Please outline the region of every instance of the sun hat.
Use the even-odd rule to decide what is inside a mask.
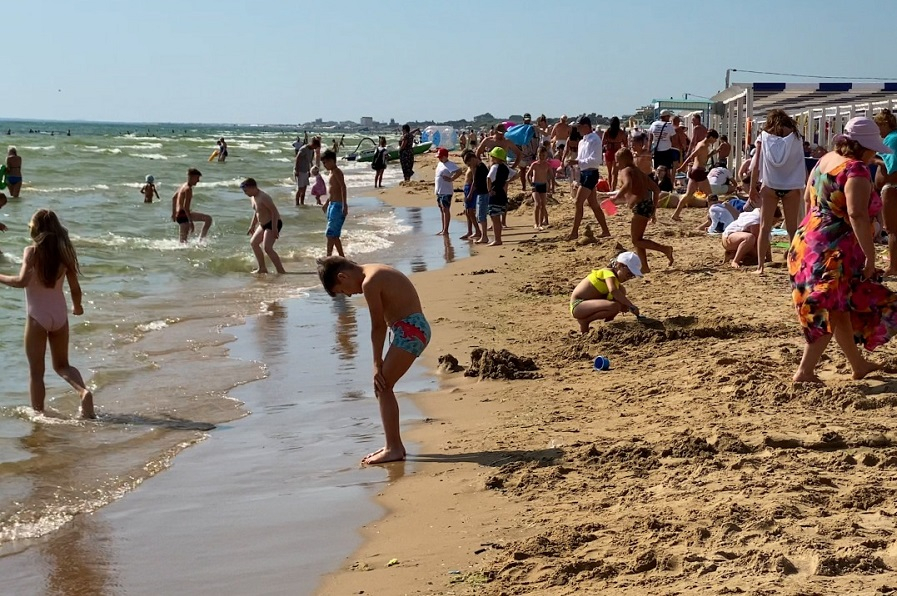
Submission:
[[[490,151],[489,155],[502,161],[506,161],[507,157],[506,151],[501,147],[495,147]]]
[[[671,110],[669,109],[665,109],[660,112],[660,116],[673,116],[674,114],[675,113]]]
[[[444,158],[442,157],[448,158],[449,154],[449,153],[448,149],[444,148],[439,148],[437,151],[437,157],[440,158]]]
[[[858,143],[864,148],[879,153],[891,154],[892,150],[882,142],[878,125],[872,119],[865,117],[855,117],[847,122],[842,135],[837,135],[834,139],[836,143],[842,136]]]
[[[147,183],[153,183],[154,181],[154,176],[152,175],[147,175],[145,179]]]
[[[620,254],[615,258],[615,262],[625,265],[635,277],[642,277],[641,264],[640,258],[635,253],[627,251]]]

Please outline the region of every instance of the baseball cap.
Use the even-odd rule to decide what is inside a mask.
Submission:
[[[661,117],[662,116],[673,116],[674,114],[675,113],[671,110],[669,109],[665,109],[660,112]]]
[[[446,159],[449,155],[449,153],[448,149],[444,148],[439,148],[437,151],[437,157],[440,158],[446,157]]]
[[[531,116],[530,113],[526,113],[523,115],[523,119],[526,120],[531,120]]]
[[[615,258],[615,262],[625,265],[635,277],[642,277],[641,264],[640,258],[635,253],[627,251],[620,254]]]
[[[507,154],[504,148],[499,147],[495,147],[489,152],[490,156],[498,159],[504,161],[507,159]]]
[[[880,153],[890,154],[894,151],[883,143],[880,134],[878,125],[871,119],[866,117],[855,117],[847,122],[844,129],[843,136],[860,144],[863,148]],[[838,142],[838,137],[843,135],[839,135],[835,137],[835,142]]]

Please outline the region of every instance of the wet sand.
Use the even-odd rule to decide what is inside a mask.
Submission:
[[[45,594],[49,588],[68,594],[237,594],[264,593],[307,594],[350,552],[361,544],[357,528],[384,513],[371,496],[404,474],[406,467],[360,468],[360,458],[382,444],[382,433],[370,379],[369,317],[361,300],[332,299],[321,291],[312,291],[307,297],[260,304],[260,314],[221,332],[237,338],[226,345],[233,366],[265,366],[266,379],[246,384],[230,392],[252,415],[217,427],[201,443],[177,455],[169,469],[149,479],[131,493],[91,515],[82,515],[46,538],[16,545],[20,552],[0,558],[4,589],[17,594]],[[443,267],[447,258],[466,256],[462,243],[448,254],[441,238],[412,232],[388,250],[391,262],[408,273]],[[424,366],[414,366],[400,390],[421,391],[436,388],[436,380]],[[414,229],[439,225],[438,213],[405,208],[400,215]],[[411,424],[422,415],[404,399],[403,418]]]

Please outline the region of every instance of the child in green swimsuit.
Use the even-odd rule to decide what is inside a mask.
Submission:
[[[583,334],[587,333],[591,322],[598,320],[610,321],[623,312],[631,312],[638,317],[640,311],[628,298],[622,284],[634,277],[642,277],[641,262],[638,256],[632,252],[623,252],[612,261],[609,268],[594,270],[576,286],[571,296],[570,303],[571,314],[580,323],[580,330]]]

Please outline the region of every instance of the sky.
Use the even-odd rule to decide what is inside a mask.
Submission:
[[[305,0],[23,0],[3,3],[4,83],[0,118],[15,118],[136,122],[199,122],[245,124],[293,124],[316,119],[357,121],[364,115],[382,121],[466,119],[487,112],[500,117],[527,112],[552,116],[596,112],[607,116],[629,114],[656,98],[712,95],[724,88],[726,69],[835,76],[861,82],[857,77],[897,78],[886,28],[877,18],[893,0],[882,0],[876,10],[848,10],[840,0],[621,0],[453,0],[349,0],[311,3]],[[813,81],[805,78],[771,76],[734,72],[731,81]]]

